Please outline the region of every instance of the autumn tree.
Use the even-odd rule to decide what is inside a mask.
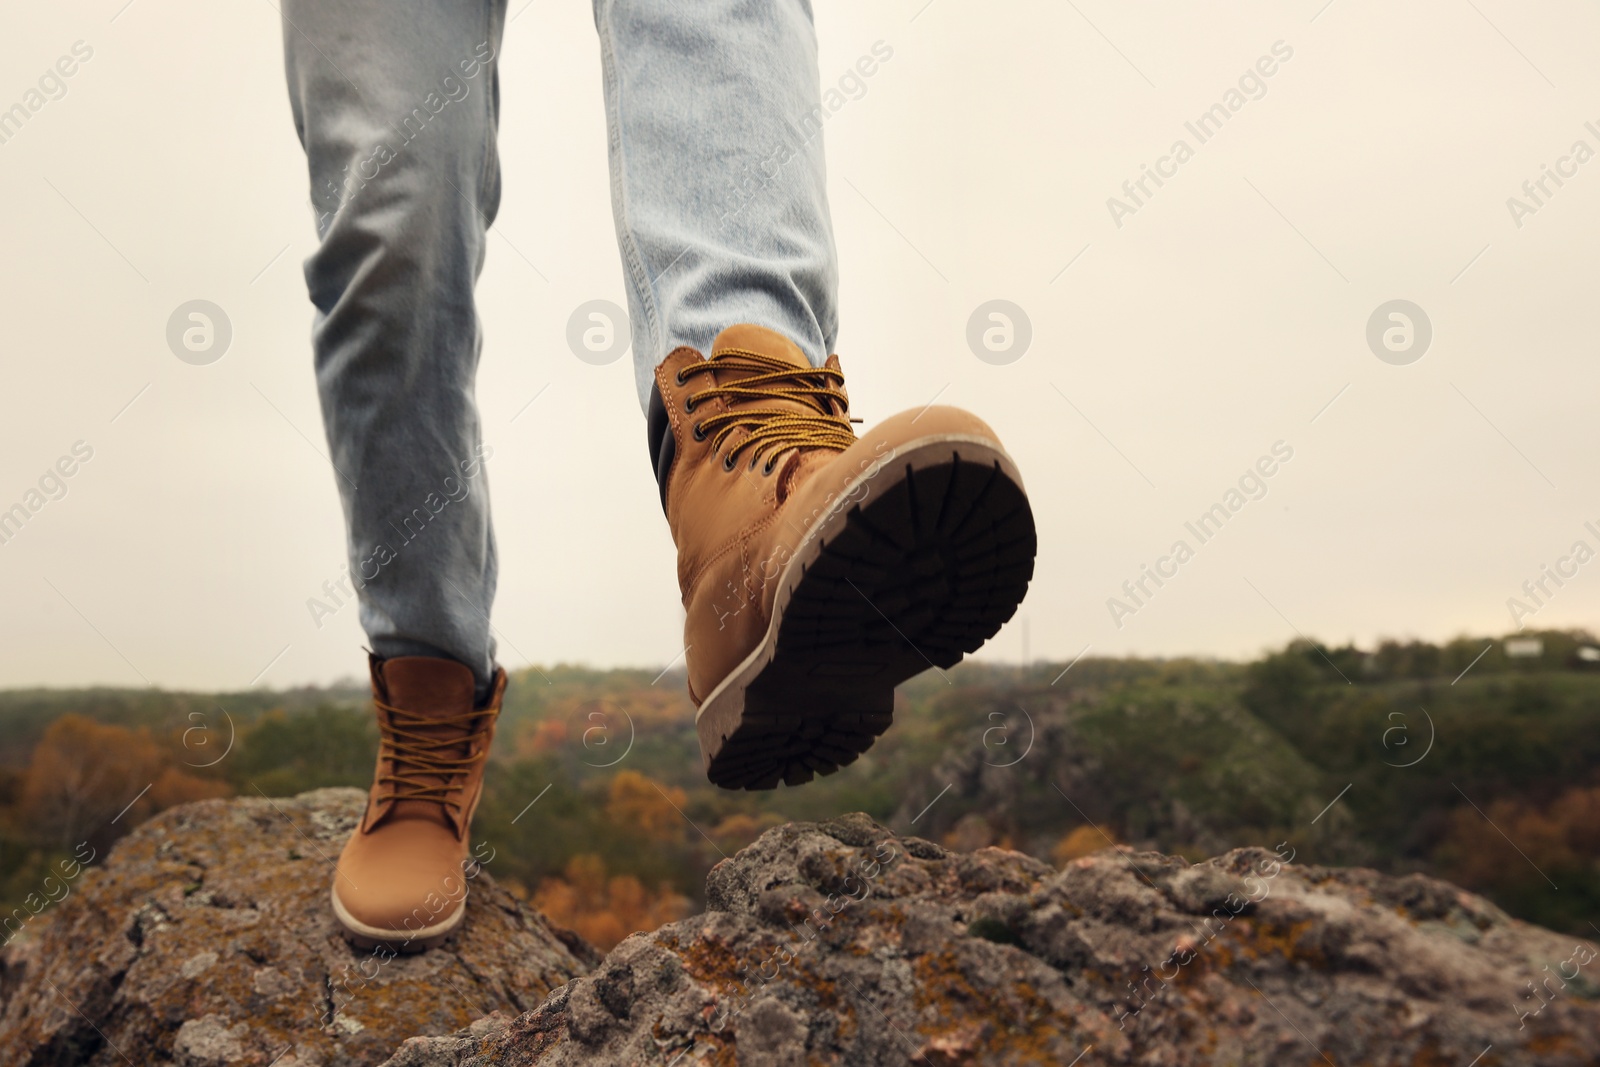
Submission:
[[[18,807],[19,822],[39,844],[63,850],[87,839],[99,852],[133,826],[155,812],[178,802],[225,795],[231,791],[224,783],[195,776],[173,764],[173,754],[157,742],[147,729],[132,730],[69,713],[48,726],[35,749],[21,786]]]
[[[542,879],[533,899],[534,906],[558,925],[572,929],[603,951],[608,951],[631,933],[656,929],[662,925],[685,917],[692,907],[689,900],[664,883],[651,892],[633,875],[608,875],[604,859],[591,853],[572,857],[561,876]]]
[[[1546,805],[1510,798],[1496,799],[1482,811],[1470,806],[1459,807],[1450,815],[1449,830],[1433,855],[1444,876],[1467,887],[1485,893],[1515,913],[1556,929],[1569,929],[1582,933],[1600,898],[1600,788],[1570,788]]]
[[[677,787],[663,787],[652,779],[636,771],[624,770],[619,772],[609,785],[606,817],[620,827],[634,831],[652,841],[676,841],[682,837],[685,821],[682,809],[687,802],[686,791]]]

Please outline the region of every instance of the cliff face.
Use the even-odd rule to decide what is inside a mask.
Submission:
[[[466,928],[444,948],[414,957],[355,951],[337,933],[327,902],[333,860],[362,812],[363,792],[330,788],[290,799],[246,798],[188,804],[151,819],[118,844],[106,861],[83,872],[57,907],[34,920],[4,954],[5,1003],[0,1013],[0,1065],[121,1065],[328,1067],[377,1063],[413,1034],[449,1033],[496,1009],[527,1010],[593,962],[593,950],[574,936],[556,932],[492,881],[493,855],[484,848],[485,872],[474,878]]]
[[[1088,1064],[1575,1065],[1600,1063],[1600,1015],[1594,946],[1514,921],[1484,900],[1437,881],[1283,863],[1292,851],[1236,850],[1200,866],[1156,854],[1099,853],[1059,870],[998,848],[957,855],[854,816],[825,823],[782,826],[710,872],[708,913],[622,942],[599,968],[495,1033],[413,1042],[389,1067],[616,1064]],[[1528,983],[1548,980],[1547,1002],[1532,995]]]
[[[1600,1063],[1600,954],[1583,942],[1511,920],[1486,901],[1441,882],[1290,863],[1291,848],[1236,850],[1200,866],[1152,853],[1099,852],[1061,870],[998,848],[963,854],[890,832],[862,816],[779,827],[709,873],[707,913],[626,940],[600,962],[576,939],[552,930],[481,875],[466,930],[444,950],[367,965],[338,938],[324,909],[328,863],[359,812],[359,793],[325,790],[291,800],[207,802],[164,814],[122,842],[103,870],[90,870],[29,945],[8,951],[0,1063],[273,1064],[277,1067],[387,1062],[387,1067],[514,1067],[518,1065],[1084,1064],[1575,1066]],[[357,972],[346,1004],[327,999],[346,966]]]

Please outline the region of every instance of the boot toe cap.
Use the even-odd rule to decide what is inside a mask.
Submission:
[[[444,828],[414,829],[399,840],[384,840],[386,827],[371,835],[354,837],[338,861],[332,891],[336,916],[349,929],[368,938],[394,934],[402,938],[435,936],[461,921],[468,890],[459,841]]]

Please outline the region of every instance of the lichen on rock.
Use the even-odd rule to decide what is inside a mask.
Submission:
[[[6,1001],[0,1012],[0,1063],[8,1065],[121,1065],[348,1067],[378,1063],[411,1035],[451,1034],[494,1009],[517,1015],[584,970],[591,949],[566,931],[558,931],[494,883],[491,869],[474,877],[464,929],[440,948],[417,956],[394,956],[351,949],[336,929],[327,901],[333,861],[363,810],[363,791],[327,788],[292,798],[249,797],[198,802],[169,810],[139,827],[115,847],[103,864],[85,871],[72,894],[4,951]]]
[[[1280,1064],[1445,1065],[1572,1067],[1600,1062],[1600,1004],[1577,983],[1530,1019],[1511,1007],[1546,963],[1571,958],[1574,940],[1511,919],[1485,900],[1436,880],[1298,865],[1267,849],[1237,849],[1201,865],[1158,854],[1111,849],[1070,862],[1063,870],[997,847],[957,854],[854,815],[823,823],[782,825],[710,871],[705,913],[623,941],[600,966],[503,1028],[432,1042],[453,1067],[632,1065],[887,1065],[1138,1064],[1267,1066]]]
[[[1600,1062],[1600,960],[1593,944],[1516,921],[1480,897],[1433,879],[1303,865],[1266,848],[1236,849],[1205,863],[1114,848],[1072,860],[1061,869],[1001,848],[955,853],[926,840],[896,835],[862,815],[779,826],[708,872],[705,913],[627,938],[603,959],[568,932],[556,930],[485,878],[475,886],[466,929],[440,949],[395,959],[347,990],[337,976],[359,973],[363,960],[340,939],[325,906],[330,861],[360,812],[361,793],[326,789],[289,800],[207,801],[166,812],[130,835],[63,905],[0,959],[0,1064],[296,1067],[591,1067],[799,1067],[805,1065],[1159,1064],[1168,1067],[1297,1065],[1579,1067]]]

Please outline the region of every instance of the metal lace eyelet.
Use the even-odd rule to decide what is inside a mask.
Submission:
[[[677,385],[681,386],[685,384],[687,380],[681,368],[675,375],[675,381]]]
[[[702,442],[706,439],[706,435],[703,430],[703,423],[696,423],[692,429],[694,441]]]
[[[773,472],[775,468],[775,464],[773,460],[769,460],[763,467],[763,476],[770,476]]]
[[[692,398],[686,398],[684,404],[684,409],[685,413],[692,413],[694,409],[694,402]]]
[[[735,464],[734,456],[730,453],[724,458],[723,467],[726,472],[732,472],[734,468]]]

